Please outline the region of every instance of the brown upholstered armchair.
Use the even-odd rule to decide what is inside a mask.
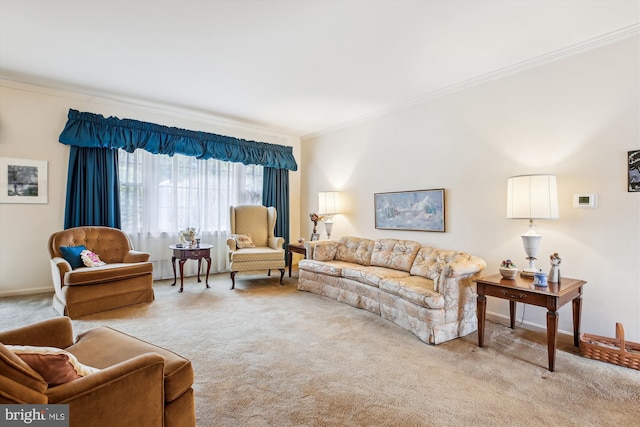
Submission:
[[[235,277],[238,272],[256,270],[267,270],[276,269],[280,270],[280,284],[283,285],[283,278],[285,270],[284,252],[283,245],[285,240],[281,237],[276,237],[274,232],[277,213],[275,207],[266,207],[258,205],[230,206],[230,224],[231,238],[226,241],[229,248],[229,255],[232,284],[231,289],[235,288]]]
[[[148,261],[150,254],[142,252],[134,251],[128,235],[121,230],[107,227],[92,226],[90,227],[77,227],[54,233],[49,238],[48,247],[51,259],[52,274],[55,291],[53,299],[53,306],[60,314],[75,318],[98,312],[144,302],[149,302],[154,300],[153,281],[153,265]],[[79,258],[76,266],[62,255],[61,247],[67,252],[79,250],[82,246],[96,254],[106,265],[86,267]]]
[[[101,327],[82,333],[74,340],[71,320],[67,317],[58,317],[9,331],[0,332],[0,404],[69,404],[69,426],[74,427],[118,427],[161,426],[190,427],[195,425],[195,411],[193,389],[194,374],[190,361],[172,352],[145,342],[107,327]],[[100,370],[58,385],[49,385],[45,378],[52,374],[44,371],[41,365],[38,371],[16,354],[14,345],[26,346],[53,347],[65,350],[76,358],[81,363]]]

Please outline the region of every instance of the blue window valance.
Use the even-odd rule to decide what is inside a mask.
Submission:
[[[196,157],[200,159],[215,159],[246,164],[255,164],[280,169],[297,170],[297,164],[293,155],[292,147],[247,140],[210,133],[188,130],[129,119],[120,119],[114,116],[106,118],[102,115],[69,109],[68,120],[59,138],[60,143],[88,148],[95,147],[123,149],[128,152],[132,152],[139,148],[155,154],[165,154],[169,155],[180,154]]]

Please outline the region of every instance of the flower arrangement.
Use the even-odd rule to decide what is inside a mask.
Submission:
[[[516,276],[518,272],[518,268],[517,267],[510,259],[507,259],[502,261],[499,269],[501,275],[506,279],[514,279]]]
[[[318,221],[322,221],[324,218],[323,216],[319,216],[319,215],[315,213],[311,213],[310,216],[310,218],[314,225],[313,231],[314,235],[317,231],[317,225]]]
[[[199,229],[198,229],[194,227],[187,227],[179,231],[180,237],[180,242],[184,244],[194,244],[196,239],[196,237],[199,233]]]
[[[500,268],[507,268],[511,269],[516,268],[518,267],[509,259],[505,260],[503,260],[500,266]]]

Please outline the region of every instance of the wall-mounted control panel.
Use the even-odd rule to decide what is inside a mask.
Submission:
[[[587,194],[573,194],[573,208],[597,208],[598,201],[597,200],[597,193],[591,193]]]

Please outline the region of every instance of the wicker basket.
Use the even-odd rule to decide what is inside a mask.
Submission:
[[[640,370],[640,344],[632,342],[625,342],[623,325],[620,323],[616,323],[616,338],[610,338],[588,334],[580,334],[580,343],[579,343],[581,354],[585,357],[639,370]]]

